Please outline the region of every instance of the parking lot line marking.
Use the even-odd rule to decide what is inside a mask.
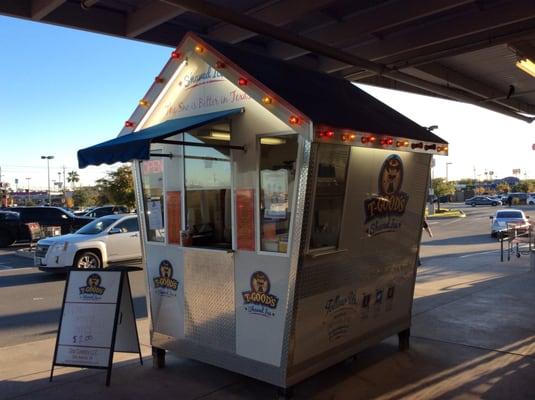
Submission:
[[[498,252],[500,251],[499,249],[497,250],[487,251],[481,252],[465,255],[459,256],[459,258],[464,258],[481,255],[485,254],[489,254]]]
[[[29,270],[36,270],[36,267],[23,267],[19,268],[13,267],[4,267],[0,266],[0,273],[4,272],[8,272]],[[3,268],[5,269],[2,269]]]

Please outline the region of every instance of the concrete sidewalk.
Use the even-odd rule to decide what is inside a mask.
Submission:
[[[529,259],[525,257],[500,264],[495,253],[477,255],[477,263],[465,255],[424,259],[424,266],[419,269],[413,313],[411,349],[403,353],[397,352],[397,338],[392,338],[359,354],[354,362],[339,364],[295,386],[295,399],[394,399],[401,398],[422,399],[439,398],[534,399],[535,392],[535,273],[528,270]],[[140,367],[137,355],[118,355],[115,359],[110,388],[105,386],[105,372],[72,368],[57,368],[53,383],[48,382],[54,338],[0,349],[0,399],[76,399],[83,398],[118,399],[174,398],[189,399],[274,399],[277,392],[272,386],[218,368],[168,355],[166,369],[153,370],[150,355],[147,318],[138,321],[145,364]]]

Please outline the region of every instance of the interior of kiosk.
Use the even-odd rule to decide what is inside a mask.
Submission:
[[[79,151],[80,166],[99,163],[132,160],[140,220],[151,315],[151,341],[157,361],[161,362],[165,350],[245,374],[285,388],[394,334],[400,334],[401,344],[407,347],[418,252],[432,154],[447,154],[446,142],[411,122],[419,132],[410,138],[334,127],[315,121],[250,75],[223,54],[225,49],[189,34],[175,52],[117,139]],[[392,110],[377,101],[384,110],[384,118],[392,118]],[[400,114],[394,116],[407,124]]]

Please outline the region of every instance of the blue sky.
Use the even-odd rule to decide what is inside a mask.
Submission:
[[[116,136],[165,63],[170,54],[169,48],[27,21],[0,16],[0,47],[2,51],[0,66],[0,111],[2,145],[0,149],[0,166],[5,179],[13,185],[15,177],[26,185],[25,177],[33,177],[29,184],[41,187],[46,187],[46,162],[40,159],[40,155],[54,155],[55,159],[51,161],[51,179],[56,179],[60,167],[66,165],[68,170],[77,169],[76,150],[89,146]],[[79,171],[82,180],[88,183],[111,167],[94,167]]]
[[[11,18],[0,17],[0,47],[2,51],[0,66],[0,108],[1,133],[0,162],[3,178],[14,187],[14,179],[19,178],[19,186],[26,187],[26,177],[31,177],[31,188],[46,188],[46,162],[40,159],[40,155],[54,155],[55,159],[51,161],[51,179],[59,179],[57,174],[64,164],[68,170],[77,169],[76,150],[115,137],[169,57],[171,48]],[[492,170],[499,177],[511,175],[512,168],[520,168],[527,177],[535,177],[531,146],[535,141],[534,131],[535,126],[470,105],[376,88],[360,86],[364,89],[424,126],[439,125],[437,133],[450,142],[450,157],[438,157],[434,176],[445,176],[446,162],[452,163],[449,167],[449,179],[475,176],[485,178],[484,172]],[[114,167],[89,167],[79,171],[82,183],[89,184]]]

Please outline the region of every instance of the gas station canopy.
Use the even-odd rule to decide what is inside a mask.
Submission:
[[[269,0],[164,0],[7,0],[0,4],[1,14],[175,47],[187,31],[193,31],[247,50],[253,51],[353,81],[471,103],[530,123],[535,115],[535,64],[535,4],[528,0],[494,0],[480,1],[458,0],[351,1],[345,0],[275,1]]]

